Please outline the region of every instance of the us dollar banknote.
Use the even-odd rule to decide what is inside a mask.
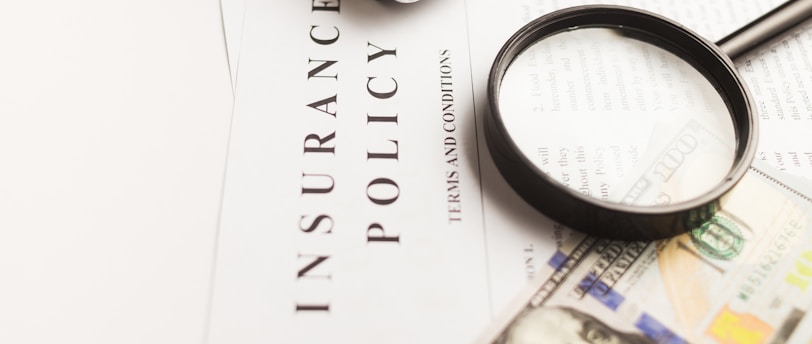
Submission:
[[[735,155],[734,140],[731,133],[724,134],[713,125],[709,125],[698,119],[692,118],[679,124],[671,125],[660,125],[656,127],[648,144],[648,150],[623,179],[613,185],[609,200],[613,202],[642,206],[656,206],[677,203],[696,198],[712,188],[725,178],[733,163]]]
[[[783,181],[765,166],[754,165],[736,187],[721,200],[722,208],[713,219],[683,235],[655,242],[610,241],[586,236],[575,236],[552,256],[532,284],[501,317],[497,319],[481,338],[482,342],[495,343],[809,343],[812,339],[812,317],[805,316],[812,308],[812,200],[796,180]]]

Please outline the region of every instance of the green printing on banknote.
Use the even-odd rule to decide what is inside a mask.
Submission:
[[[601,331],[611,331],[617,336],[628,334],[627,340],[637,342],[741,343],[784,342],[812,338],[812,325],[805,315],[812,305],[812,203],[795,188],[753,167],[733,191],[722,199],[718,211],[711,219],[683,235],[647,245],[639,255],[609,254],[599,240],[576,235],[573,241],[564,244],[534,282],[534,292],[519,300],[508,316],[497,322],[487,341],[508,342],[520,335],[533,335],[527,321],[550,321],[546,315],[556,313],[555,319],[565,319],[564,312],[579,323],[601,323]],[[563,323],[557,327],[560,331],[566,330]],[[586,334],[582,325],[577,333]]]
[[[698,252],[710,258],[725,260],[729,260],[741,253],[744,243],[741,231],[734,222],[720,215],[716,215],[710,220],[701,225],[690,232],[691,241]]]

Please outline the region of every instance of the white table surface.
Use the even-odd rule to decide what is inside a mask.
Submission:
[[[203,341],[233,98],[218,0],[75,0],[7,1],[0,3],[0,243],[0,343],[199,343]]]

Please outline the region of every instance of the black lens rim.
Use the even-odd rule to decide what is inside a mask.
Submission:
[[[721,207],[720,198],[734,187],[747,171],[754,157],[757,140],[757,124],[750,95],[732,60],[715,44],[673,21],[660,15],[631,7],[608,5],[585,5],[559,10],[536,19],[518,30],[501,48],[491,68],[487,92],[490,112],[484,118],[484,130],[489,151],[498,169],[511,187],[527,202],[554,220],[573,229],[595,236],[624,240],[656,240],[685,233],[709,220]],[[542,172],[521,152],[508,133],[502,119],[498,105],[499,89],[506,70],[521,51],[541,39],[560,32],[585,27],[602,27],[621,28],[633,33],[635,37],[665,49],[691,63],[716,87],[730,111],[736,137],[735,159],[730,171],[720,183],[708,192],[692,200],[666,206],[646,207],[610,203],[596,199],[565,187]]]

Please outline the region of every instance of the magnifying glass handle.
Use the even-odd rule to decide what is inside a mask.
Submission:
[[[775,37],[785,31],[799,24],[812,16],[812,0],[790,0],[736,31],[718,41],[717,44],[734,61],[755,47]]]

